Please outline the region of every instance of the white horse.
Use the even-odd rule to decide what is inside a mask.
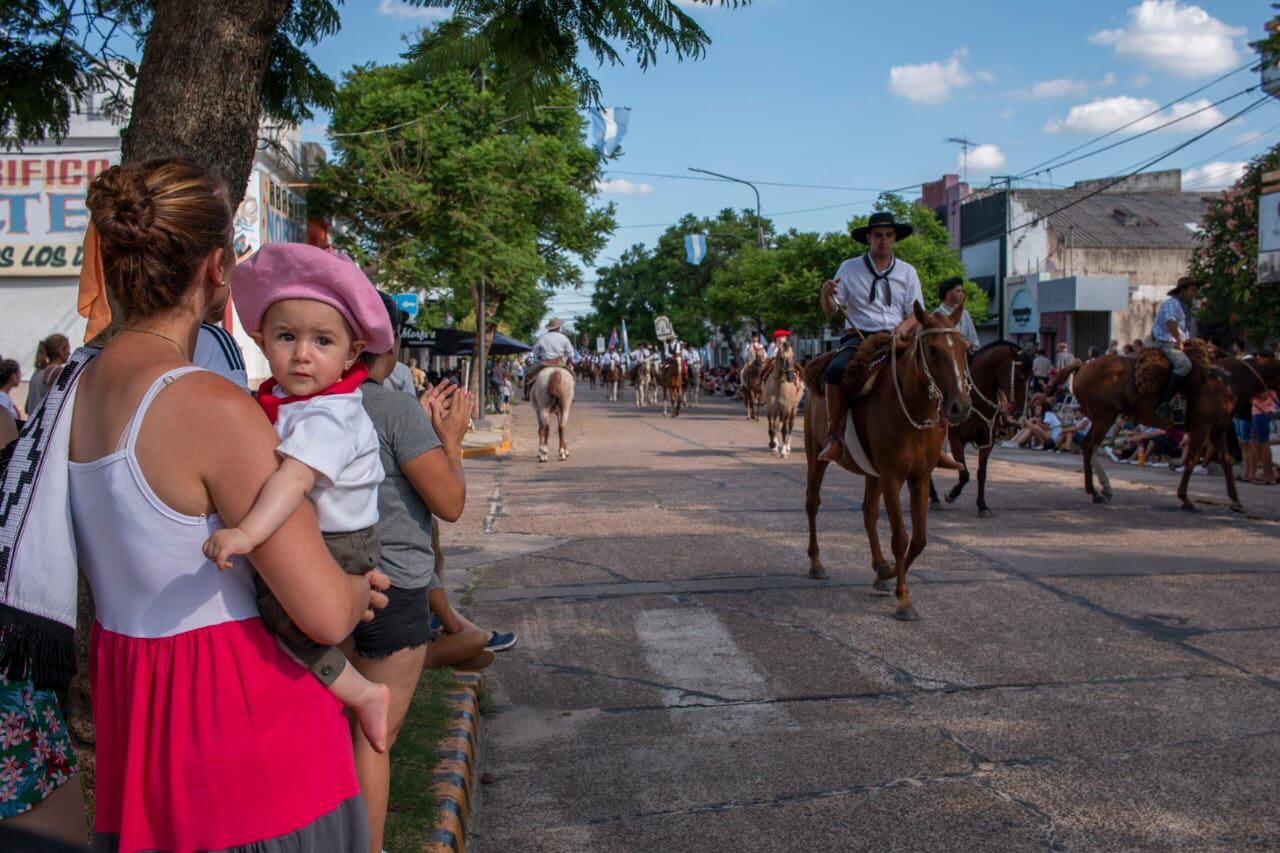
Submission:
[[[572,372],[563,366],[549,365],[539,370],[533,381],[531,397],[538,424],[539,441],[538,462],[548,462],[548,445],[551,415],[556,415],[559,444],[559,459],[564,462],[569,456],[565,432],[575,392],[575,378]]]
[[[652,389],[654,385],[654,379],[651,361],[646,358],[638,362],[635,369],[636,407],[640,408],[650,404],[652,395]]]
[[[620,394],[620,389],[624,373],[621,365],[615,363],[606,365],[603,370],[602,378],[606,393],[607,400],[610,402],[618,402]]]

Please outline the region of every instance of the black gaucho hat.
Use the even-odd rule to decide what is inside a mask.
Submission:
[[[908,223],[897,222],[892,212],[883,211],[873,213],[866,224],[851,230],[851,236],[857,241],[864,244],[868,244],[867,236],[870,230],[879,227],[893,227],[897,240],[902,240],[909,236],[913,233],[913,226]]]

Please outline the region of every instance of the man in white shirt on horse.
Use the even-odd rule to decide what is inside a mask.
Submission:
[[[561,332],[562,320],[558,318],[551,318],[547,323],[547,330],[536,342],[531,353],[534,365],[525,375],[526,390],[531,386],[538,372],[546,366],[563,366],[571,370],[574,362],[575,352],[572,342]]]
[[[843,372],[862,341],[876,333],[886,332],[904,335],[915,330],[917,324],[912,307],[917,303],[924,308],[921,284],[915,267],[893,255],[895,243],[913,234],[913,225],[896,221],[892,212],[882,211],[871,214],[867,224],[851,231],[853,239],[870,247],[867,254],[843,261],[833,278],[823,284],[820,297],[821,308],[829,316],[841,309],[845,315],[845,332],[840,341],[841,347],[824,372],[824,386],[828,417],[828,435],[818,458],[832,463],[841,459],[845,451],[843,438],[847,409],[840,383]],[[961,467],[944,454],[938,467]]]

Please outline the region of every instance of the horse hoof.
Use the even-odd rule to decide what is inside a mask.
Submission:
[[[1193,503],[1189,501],[1184,501],[1181,506],[1182,511],[1190,512],[1194,513],[1199,511],[1198,507]]]
[[[994,516],[994,513],[988,508],[984,507],[979,509],[978,514],[978,518],[990,518]]]
[[[909,605],[910,606],[897,608],[894,613],[894,618],[900,621],[909,622],[919,621],[921,618],[913,606]]]
[[[823,580],[827,579],[827,573],[824,566],[819,564],[811,566],[808,573],[808,578],[816,580]]]
[[[1109,489],[1103,489],[1101,493],[1108,503],[1112,500],[1113,496],[1113,492]]]
[[[886,560],[872,565],[877,577],[883,579],[891,579],[896,577],[896,569],[894,564]]]
[[[1109,502],[1106,497],[1099,493],[1095,493],[1092,498],[1093,503],[1098,504],[1105,504]]]
[[[1244,508],[1242,504],[1238,502],[1230,503],[1229,507],[1231,511],[1239,513],[1244,513]]]
[[[947,504],[953,503],[956,499],[956,497],[949,493],[943,497]]]
[[[876,592],[888,593],[893,590],[893,583],[887,578],[878,578],[873,581],[872,587]]]
[[[934,511],[941,511],[943,508],[943,504],[939,501],[935,500],[931,500],[929,508]]]

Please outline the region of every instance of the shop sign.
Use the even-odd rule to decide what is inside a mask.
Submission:
[[[83,236],[88,224],[88,213],[85,203],[88,185],[94,177],[120,160],[118,152],[99,154],[52,153],[0,156],[0,277],[77,276],[82,260]]]

